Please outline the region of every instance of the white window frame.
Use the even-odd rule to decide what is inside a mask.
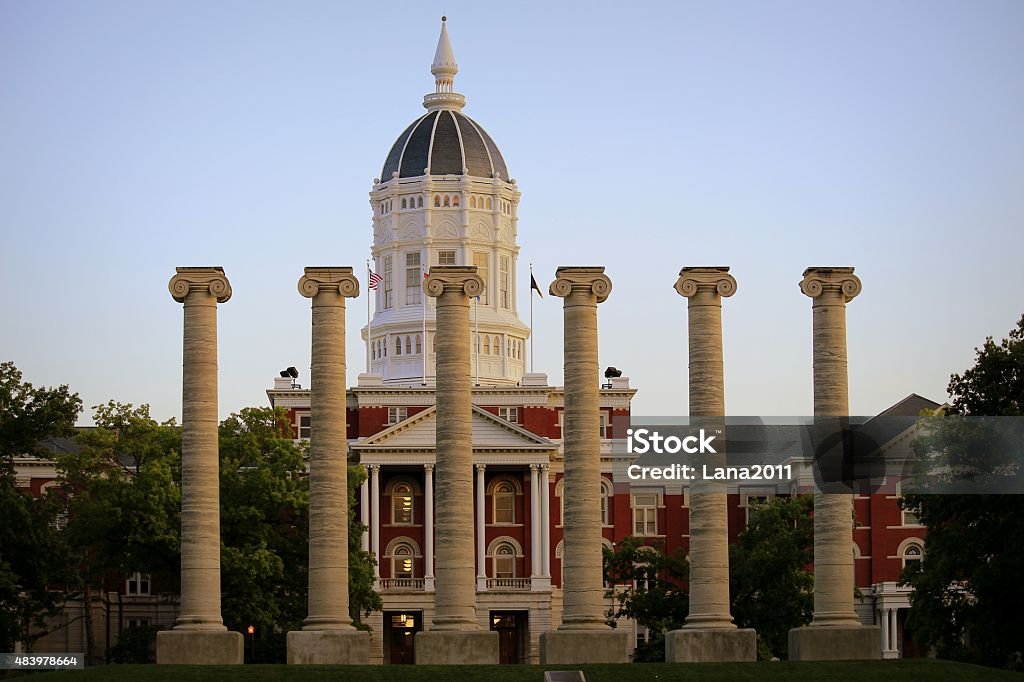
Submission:
[[[422,283],[423,277],[421,252],[417,251],[405,252],[405,283],[406,287],[405,296],[405,305],[422,305]]]
[[[296,412],[296,421],[295,428],[296,438],[299,440],[309,440],[311,437],[311,412]],[[303,427],[303,420],[307,421],[307,425]]]
[[[480,304],[488,305],[488,293],[490,289],[490,284],[488,280],[488,271],[489,253],[482,251],[475,251],[473,254],[473,265],[477,267],[477,273],[484,282],[484,289],[480,298]]]
[[[519,406],[513,406],[509,407],[498,407],[498,417],[511,423],[518,424],[520,423],[519,418]]]
[[[443,249],[438,251],[438,260],[437,258],[438,265],[457,265],[457,254],[456,250],[448,249]]]
[[[415,525],[415,490],[411,483],[400,481],[392,487],[391,496],[391,524],[395,526],[411,526]],[[408,499],[408,520],[401,520],[396,513],[397,502],[404,499]],[[408,489],[409,492],[399,491],[400,487]]]
[[[632,525],[632,535],[639,537],[653,537],[658,535],[658,510],[660,506],[657,492],[652,492],[631,493]],[[653,506],[649,504],[639,505],[637,498],[644,498],[646,503],[647,499],[654,498]],[[643,525],[643,532],[637,532],[638,523]],[[652,523],[653,525],[653,532],[649,532]]]
[[[509,293],[510,283],[510,258],[507,256],[499,256],[500,267],[499,288],[499,301],[502,308],[507,310],[511,309]]]
[[[381,289],[381,295],[382,299],[381,304],[382,309],[389,309],[393,307],[394,303],[393,280],[392,275],[393,273],[392,268],[393,264],[391,255],[385,255],[382,259],[382,273],[383,281]]]
[[[139,572],[135,572],[126,579],[125,594],[129,596],[147,596],[151,594],[151,575]]]
[[[408,408],[403,406],[394,406],[392,407],[388,407],[388,425],[398,424],[408,418]]]

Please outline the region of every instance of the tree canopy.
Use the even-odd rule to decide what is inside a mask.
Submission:
[[[914,510],[927,529],[924,561],[910,564],[902,579],[913,587],[908,627],[919,644],[936,649],[941,656],[999,666],[1021,667],[1021,656],[1024,651],[1024,630],[1019,626],[1024,603],[1024,584],[1019,579],[1024,570],[1024,545],[1016,540],[1024,535],[1024,495],[972,495],[908,494],[903,501],[904,506]],[[961,374],[952,374],[948,387],[953,413],[969,417],[1020,416],[1024,413],[1024,316],[1006,338],[997,344],[990,336],[976,352],[975,363]],[[935,450],[948,461],[973,467],[994,462],[1005,466],[1005,453],[990,452],[992,444],[977,440],[975,429],[961,419],[932,419],[926,432],[915,444],[915,449],[935,463]]]

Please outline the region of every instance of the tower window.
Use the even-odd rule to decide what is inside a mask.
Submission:
[[[388,255],[383,257],[383,274],[382,309],[389,309],[393,307],[393,294],[392,271],[392,256]]]
[[[421,196],[417,198],[417,207],[422,209],[423,205],[423,197]]]
[[[475,196],[471,196],[470,199],[470,208],[476,208],[476,200]]]
[[[401,337],[395,337],[395,355],[402,355],[402,341]]]
[[[500,271],[499,294],[502,308],[506,309],[510,309],[509,287],[510,274],[509,270],[510,258],[503,255],[500,259]]]
[[[418,251],[406,253],[406,305],[421,304],[422,288],[421,255]]]
[[[455,195],[452,202],[454,207],[459,207],[460,203],[460,197],[457,195]]]
[[[456,252],[453,250],[442,250],[438,252],[438,265],[456,265]]]
[[[410,336],[405,336],[405,350],[406,354],[412,354],[412,345]]]
[[[403,198],[401,202],[401,207],[402,209],[406,209],[407,207],[407,202],[406,198]]]
[[[435,207],[439,207],[441,206],[440,199],[440,195],[435,195],[434,200],[434,205]]]
[[[492,209],[492,200],[489,196],[486,201],[486,208],[488,209]]]
[[[450,196],[445,194],[443,203],[444,207],[449,207],[450,205]]]
[[[473,252],[473,263],[477,268],[477,273],[484,282],[484,289],[479,302],[485,305],[488,303],[488,292],[489,286],[487,266],[488,266],[488,254],[484,252]]]

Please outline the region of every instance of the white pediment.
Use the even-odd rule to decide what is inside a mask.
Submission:
[[[472,419],[472,438],[474,451],[493,450],[513,451],[517,450],[544,451],[556,450],[557,445],[549,440],[536,435],[516,425],[506,421],[477,406],[473,406]],[[437,408],[433,406],[362,441],[351,444],[353,449],[374,451],[400,449],[432,450],[436,447]]]

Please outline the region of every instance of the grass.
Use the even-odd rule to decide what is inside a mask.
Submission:
[[[190,682],[204,680],[236,680],[248,682],[279,680],[315,681],[342,680],[349,682],[400,682],[482,680],[489,682],[541,682],[544,670],[583,669],[588,682],[646,682],[739,681],[762,682],[786,681],[865,682],[882,679],[886,682],[905,680],[929,680],[959,682],[1021,678],[1011,672],[967,664],[927,659],[912,659],[897,661],[769,663],[645,664],[564,666],[407,666],[385,665],[357,666],[293,666],[277,665],[213,666],[168,666],[142,665],[102,666],[84,670],[32,674],[31,681],[65,680],[80,682],[107,680],[138,680],[142,682]]]

